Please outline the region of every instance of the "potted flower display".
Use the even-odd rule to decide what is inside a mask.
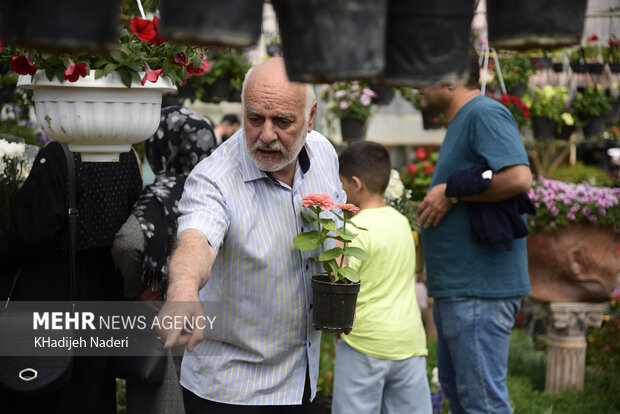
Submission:
[[[439,156],[439,152],[433,152],[429,154],[423,148],[419,148],[415,153],[416,158],[415,162],[411,162],[401,170],[401,178],[405,187],[409,190],[411,190],[410,199],[415,202],[421,202],[424,198],[429,188],[434,170]]]
[[[522,101],[519,97],[505,93],[501,94],[500,98],[493,98],[500,102],[508,108],[512,114],[520,130],[527,126],[530,120],[530,110]]]
[[[312,275],[313,303],[313,325],[315,329],[333,333],[348,333],[352,330],[357,297],[360,286],[359,277],[356,271],[347,265],[346,257],[352,256],[360,260],[367,260],[370,256],[362,249],[347,245],[358,236],[350,231],[351,227],[364,231],[367,229],[356,226],[348,216],[360,210],[355,205],[343,203],[336,205],[332,198],[323,194],[311,194],[302,198],[302,205],[308,209],[302,212],[302,216],[306,224],[314,228],[296,235],[293,240],[294,246],[303,251],[318,251],[310,260],[320,262],[323,268],[323,272]],[[334,240],[342,245],[326,249],[328,242]],[[343,225],[339,228],[335,219],[325,217],[326,213],[336,218]],[[336,210],[340,210],[341,214],[337,214]]]
[[[372,104],[372,100],[377,97],[376,93],[368,87],[367,82],[349,81],[335,83],[324,87],[321,95],[323,100],[327,103],[329,112],[340,120],[341,132],[343,140],[348,141],[358,141],[364,138],[366,127],[366,123],[371,114]]]
[[[200,99],[205,102],[240,101],[242,84],[245,75],[251,66],[245,51],[238,49],[217,47],[210,50],[207,54],[207,59],[209,63],[209,70],[199,81],[203,87]]]
[[[569,136],[575,123],[570,103],[571,98],[566,87],[546,85],[541,88],[536,87],[527,95],[523,99],[526,106],[529,107],[532,124],[532,130],[535,138],[540,140],[557,138]]]
[[[505,87],[508,94],[518,98],[522,98],[528,87],[530,77],[535,74],[536,68],[529,57],[522,53],[513,53],[511,54],[501,54],[499,57],[500,67],[502,74]],[[494,60],[489,60],[489,70],[496,70],[495,64]],[[499,77],[495,75],[493,82],[498,89],[499,87]]]
[[[607,45],[603,49],[603,58],[605,62],[607,62],[612,73],[620,73],[620,40],[613,35],[608,39]]]
[[[578,92],[572,104],[576,114],[582,125],[584,136],[587,138],[603,136],[605,123],[605,115],[612,109],[609,99],[605,94],[600,86],[598,85],[595,87],[586,88],[582,91]]]
[[[67,143],[72,151],[81,152],[85,161],[108,161],[118,159],[118,153],[129,151],[130,145],[144,140],[154,133],[159,123],[162,93],[174,91],[174,84],[182,84],[191,76],[204,74],[209,68],[202,49],[167,42],[159,35],[159,22],[157,17],[150,20],[133,17],[129,27],[120,27],[118,48],[107,54],[97,55],[79,53],[75,54],[57,54],[34,49],[22,50],[8,46],[2,54],[0,61],[10,61],[11,69],[21,75],[18,86],[33,90],[37,118],[44,131],[50,138]]]

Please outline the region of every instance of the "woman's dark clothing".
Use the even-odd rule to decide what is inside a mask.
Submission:
[[[39,152],[29,175],[16,197],[12,221],[8,231],[4,234],[0,251],[0,299],[6,299],[14,275],[6,270],[14,263],[22,263],[24,267],[11,299],[19,301],[60,301],[69,299],[68,220],[67,169],[65,155],[60,144],[52,142]],[[77,301],[99,301],[122,300],[121,282],[115,271],[111,250],[115,234],[129,215],[142,187],[140,170],[135,154],[131,151],[120,155],[119,162],[82,163],[80,154],[74,153],[77,174],[76,187],[78,210],[76,256]],[[106,357],[75,357],[72,377],[61,389],[39,396],[24,396],[0,390],[0,402],[21,412],[115,413],[115,379],[106,373]]]

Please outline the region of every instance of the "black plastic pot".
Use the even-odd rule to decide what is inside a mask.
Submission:
[[[571,63],[570,61],[570,66],[573,73],[587,73],[588,69],[588,68],[587,64],[576,61],[572,61]]]
[[[539,57],[533,59],[535,65],[539,65],[541,70],[542,69],[551,69],[553,65],[552,59],[548,57]],[[539,68],[538,66],[536,67]]]
[[[257,43],[261,33],[263,2],[258,0],[186,0],[180,3],[176,0],[159,0],[158,5],[161,16],[160,24],[163,37],[167,39],[186,44],[215,45],[235,47],[247,47]]]
[[[611,72],[614,73],[620,73],[620,63],[616,63],[618,62],[614,63],[610,63],[608,64]]]
[[[585,123],[583,126],[583,133],[586,138],[590,138],[601,137],[604,135],[605,125],[605,114],[600,116],[589,116],[585,118]]]
[[[546,49],[551,49],[579,44],[583,33],[587,0],[525,0],[517,1],[495,0],[487,0],[488,39],[490,46],[499,49],[524,50],[541,48]]]
[[[532,131],[535,139],[538,140],[551,140],[555,138],[557,125],[556,121],[552,119],[546,117],[538,116],[531,116]]]
[[[313,327],[324,332],[335,333],[347,333],[352,330],[355,313],[357,297],[360,287],[360,282],[347,284],[341,283],[331,283],[328,276],[322,275],[312,277],[311,285],[313,290]]]
[[[602,73],[604,68],[604,64],[600,63],[587,63],[588,72],[591,73],[596,74],[600,74]]]
[[[552,68],[553,66],[553,71],[556,73],[562,73],[564,70],[564,65],[565,64],[561,63],[554,62]]]
[[[427,86],[437,84],[461,84],[466,81],[468,64],[469,36],[474,6],[474,0],[440,0],[432,1],[390,0],[388,4],[388,14],[385,65],[384,73],[380,78],[382,82],[394,86]]]
[[[287,73],[290,80],[305,82],[332,82],[342,80],[371,78],[382,72],[384,65],[387,0],[273,0],[272,2],[277,18],[282,44]]]
[[[559,132],[556,128],[555,135],[556,139],[561,140],[568,141],[575,130],[576,129],[574,125],[572,126],[565,125],[561,126]]]
[[[373,98],[373,102],[379,105],[388,105],[392,100],[394,96],[394,91],[393,87],[385,85],[380,84],[375,82],[369,82],[368,87],[377,94],[377,98]]]
[[[216,79],[213,83],[209,85],[205,85],[204,90],[203,96],[201,100],[208,103],[218,103],[222,101],[229,101],[231,96],[230,81],[231,79],[229,75],[227,75]]]
[[[506,92],[510,93],[509,94],[514,96],[520,99],[522,98],[526,90],[527,85],[524,83],[519,83],[512,89]]]
[[[363,140],[365,131],[366,123],[360,119],[350,116],[346,116],[340,119],[341,131],[341,135],[343,140],[349,142],[358,141]]]
[[[91,1],[79,0],[65,0],[61,1],[41,0],[15,1],[0,1],[1,29],[3,41],[9,44],[20,45],[48,50],[55,52],[90,51],[109,51],[117,45],[120,13],[120,0]]]

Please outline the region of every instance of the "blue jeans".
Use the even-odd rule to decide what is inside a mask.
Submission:
[[[455,414],[491,413],[496,414],[511,413],[506,384],[507,365],[510,333],[514,322],[514,318],[520,307],[521,297],[494,299],[470,297],[448,297],[435,299],[433,312],[438,338],[437,348],[439,379],[442,387],[450,403],[450,413]]]
[[[371,357],[354,349],[342,340],[337,342],[332,405],[332,414],[432,414],[432,409],[430,391],[426,371],[426,356],[415,356],[402,360],[390,360]]]

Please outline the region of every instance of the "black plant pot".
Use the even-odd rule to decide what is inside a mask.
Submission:
[[[487,0],[488,39],[490,46],[499,49],[526,50],[539,48],[550,49],[578,44],[581,40],[583,32],[587,0],[523,0],[519,1],[493,0]]]
[[[385,65],[384,73],[380,78],[382,82],[394,86],[428,86],[440,83],[461,84],[466,81],[469,49],[469,36],[474,6],[474,0],[438,0],[430,2],[403,0],[390,0],[388,4],[388,14]]]
[[[556,139],[561,140],[568,141],[575,130],[575,126],[561,125],[559,132],[556,128],[555,135]]]
[[[522,98],[526,90],[527,85],[523,83],[518,83],[514,88],[507,92],[510,94],[520,99]]]
[[[573,73],[580,73],[578,74],[586,73],[588,72],[588,68],[587,64],[576,61],[572,61],[571,63],[570,61],[570,66]]]
[[[552,119],[546,117],[538,116],[532,116],[531,118],[532,130],[535,140],[551,140],[555,138],[557,126],[557,122]]]
[[[346,116],[340,119],[341,131],[341,135],[343,140],[349,142],[358,141],[363,140],[365,131],[366,123],[360,119],[350,116]]]
[[[538,57],[540,58],[535,58],[533,59],[535,66],[537,63],[537,68],[540,69],[552,69],[553,65],[552,59],[548,57]]]
[[[620,63],[616,63],[618,62],[614,63],[610,63],[608,64],[611,72],[614,73],[620,73]]]
[[[594,74],[600,74],[602,73],[604,68],[604,64],[600,63],[587,63],[588,72]]]
[[[377,98],[373,98],[374,103],[381,105],[388,105],[393,99],[394,95],[394,91],[393,87],[380,84],[374,82],[370,82],[368,87],[377,94]]]
[[[562,73],[564,70],[564,64],[562,63],[554,62],[552,66],[555,73]]]
[[[276,14],[281,37],[286,68],[289,80],[305,82],[332,82],[341,80],[371,78],[379,74],[384,67],[387,0],[305,0],[273,0],[272,3]]]
[[[600,116],[589,116],[585,117],[585,123],[583,126],[583,133],[586,138],[592,138],[601,137],[604,135],[605,125],[605,114]]]
[[[615,125],[618,125],[618,117],[620,113],[620,102],[611,102],[611,106],[612,108],[605,116],[605,126],[606,128],[611,127]]]
[[[230,81],[230,76],[228,75],[216,79],[213,83],[209,85],[205,85],[203,93],[202,101],[209,103],[218,103],[224,101],[229,101],[231,96]]]
[[[435,112],[431,112],[422,110],[423,129],[427,130],[432,129],[439,129],[443,127],[441,126],[439,122],[440,114]]]
[[[331,283],[328,276],[322,275],[312,277],[311,285],[313,292],[313,320],[312,324],[315,329],[330,333],[349,333],[353,327],[357,297],[360,287],[360,282],[347,284],[341,283]]]
[[[120,11],[120,0],[91,1],[79,0],[65,0],[61,1],[41,0],[15,1],[6,0],[0,2],[1,28],[3,41],[9,44],[20,45],[58,52],[87,51],[107,51],[117,46]]]
[[[159,0],[158,5],[161,15],[161,27],[162,35],[167,39],[186,44],[217,45],[235,47],[246,47],[257,43],[261,31],[263,2],[256,0],[186,0],[182,2],[182,7],[177,0]]]

